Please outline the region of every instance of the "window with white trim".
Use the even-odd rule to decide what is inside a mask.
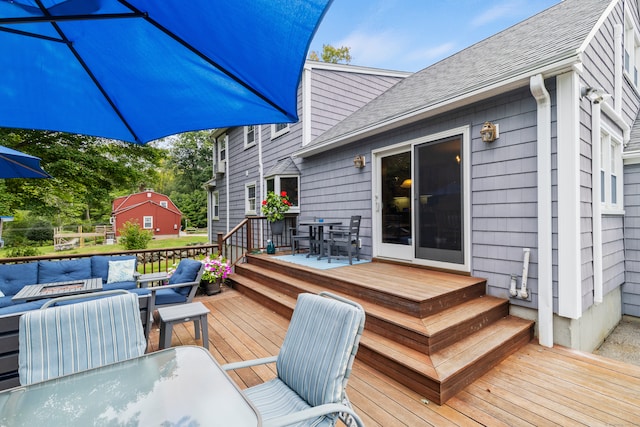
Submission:
[[[248,126],[244,126],[244,148],[248,148],[255,145],[255,137],[256,127],[252,125]]]
[[[228,137],[226,134],[217,138],[217,160],[215,155],[214,158],[214,171],[218,173],[226,173],[226,153]]]
[[[159,205],[164,208],[168,208],[168,201],[161,201],[160,200]]]
[[[266,192],[272,191],[279,194],[283,191],[286,191],[290,204],[291,202],[290,212],[299,212],[299,176],[295,175],[275,175],[277,176],[270,177],[266,179]]]
[[[640,68],[640,37],[637,29],[632,17],[628,13],[625,17],[624,51],[624,70],[627,77],[634,86],[638,87],[640,82],[638,72]]]
[[[253,183],[249,183],[245,184],[245,215],[257,215],[256,208],[256,185],[254,181]]]
[[[290,128],[288,123],[283,123],[281,124],[272,124],[271,127],[271,138],[272,140],[277,138],[289,132]]]
[[[215,220],[219,220],[219,191],[214,191],[212,194],[212,219]]]
[[[143,216],[143,229],[152,229],[153,227],[153,216]]]
[[[623,209],[623,196],[622,167],[623,163],[622,158],[622,145],[621,140],[603,129],[601,137],[601,168],[600,172],[601,194],[601,203],[605,209],[618,210]]]

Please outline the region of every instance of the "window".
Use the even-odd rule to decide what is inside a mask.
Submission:
[[[245,185],[245,215],[257,215],[256,208],[256,183],[249,183]]]
[[[217,150],[218,154],[217,156],[217,160],[215,160],[214,171],[217,173],[226,173],[226,151],[228,136],[226,135],[221,135],[217,140]]]
[[[151,216],[144,216],[143,219],[143,229],[152,229],[153,227],[153,217]]]
[[[620,139],[616,137],[607,131],[603,131],[601,138],[601,163],[600,177],[601,187],[601,202],[605,209],[622,209],[622,145]]]
[[[271,125],[271,139],[274,139],[279,137],[289,132],[289,125],[288,123],[284,123],[282,124],[275,124]]]
[[[212,219],[217,220],[219,220],[219,192],[215,190],[212,194]]]
[[[166,201],[160,201],[159,204],[161,207],[168,208],[168,202]]]
[[[288,197],[291,204],[290,211],[295,212],[299,212],[299,176],[281,176],[277,175],[266,179],[266,192],[272,191],[278,193],[286,191]]]
[[[631,16],[627,15],[625,19],[624,50],[624,68],[627,76],[634,86],[638,87],[639,83],[638,69],[640,68],[640,37],[638,36],[638,32]]]
[[[248,148],[255,145],[255,126],[251,125],[249,126],[245,126],[244,131],[244,144],[245,148]]]

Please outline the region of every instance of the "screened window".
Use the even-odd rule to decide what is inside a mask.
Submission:
[[[614,209],[623,209],[622,198],[622,145],[620,139],[605,131],[601,134],[601,168],[600,172],[601,194],[601,202],[605,208]]]
[[[244,144],[245,148],[251,147],[251,146],[255,145],[255,126],[251,125],[249,126],[245,126]]]
[[[290,126],[289,128],[289,124],[285,123],[283,124],[275,124],[271,126],[271,139],[274,139],[279,137],[289,132]]]
[[[216,191],[212,193],[212,218],[215,220],[219,220],[219,193],[220,192]]]
[[[256,215],[256,183],[250,183],[245,185],[245,215]]]

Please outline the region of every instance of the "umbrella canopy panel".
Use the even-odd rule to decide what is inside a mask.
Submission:
[[[52,178],[49,174],[40,168],[40,159],[36,157],[0,145],[0,179],[15,178]]]
[[[309,44],[331,0],[129,0],[0,0],[0,68],[4,71],[0,84],[0,126],[64,131],[141,143],[184,131],[241,125],[292,122],[297,120],[297,88]]]

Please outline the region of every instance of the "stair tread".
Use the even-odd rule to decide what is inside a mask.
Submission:
[[[506,300],[490,296],[485,296],[462,302],[460,304],[423,318],[416,317],[410,314],[384,307],[355,296],[332,290],[332,292],[350,299],[362,305],[368,315],[374,316],[383,319],[395,325],[426,336],[431,336],[447,330],[451,326],[472,318],[497,306],[507,304]],[[316,293],[327,289],[304,280],[294,278],[282,273],[269,271],[268,276],[272,279],[283,281],[309,292]],[[262,267],[244,264],[242,268],[247,268],[255,272],[261,272]]]
[[[532,322],[511,316],[507,316],[491,325],[430,356],[375,333],[365,330],[360,344],[371,348],[393,361],[421,374],[438,381],[442,381],[465,368],[486,354],[498,348],[504,343],[530,327]]]

